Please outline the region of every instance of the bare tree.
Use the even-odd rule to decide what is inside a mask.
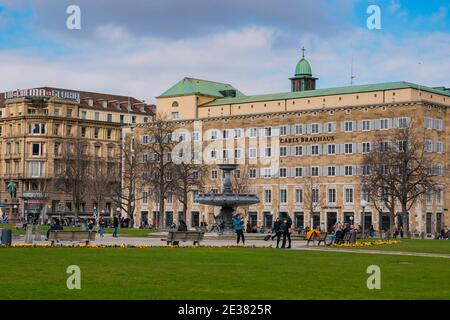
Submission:
[[[303,201],[305,208],[310,212],[310,218],[311,228],[316,227],[312,225],[313,221],[313,213],[320,211],[321,206],[324,196],[320,191],[318,183],[318,179],[312,173],[312,166],[306,168],[308,172],[305,172],[305,181],[303,189]]]
[[[91,187],[94,191],[91,195],[92,200],[97,204],[97,209],[101,206],[105,199],[111,198],[114,194],[114,189],[121,185],[120,180],[120,172],[119,168],[120,164],[116,162],[108,161],[104,158],[98,157],[92,158],[91,167]]]
[[[89,144],[80,138],[76,138],[64,141],[61,146],[62,150],[60,159],[55,159],[55,171],[56,175],[55,180],[55,187],[58,191],[62,191],[71,194],[74,207],[74,215],[75,219],[78,219],[81,207],[81,206],[90,190],[91,176],[91,163],[92,159],[89,153]]]
[[[251,190],[249,190],[250,184],[249,168],[247,164],[242,164],[244,165],[239,165],[237,169],[235,170],[233,175],[231,176],[231,180],[234,192],[239,193],[247,193]]]
[[[148,142],[145,149],[148,156],[145,166],[146,173],[143,178],[146,184],[155,191],[157,192],[159,199],[159,212],[158,227],[163,229],[165,218],[165,200],[169,192],[173,189],[176,182],[174,175],[176,165],[172,162],[172,152],[177,143],[172,138],[177,127],[175,122],[168,120],[165,115],[157,115],[152,122],[143,130],[142,134],[148,137]]]
[[[144,159],[143,161],[145,147],[139,139],[133,138],[133,136],[129,134],[123,138],[121,154],[122,160],[122,165],[110,167],[112,175],[121,177],[121,181],[110,181],[111,189],[111,196],[113,203],[121,209],[121,211],[125,212],[130,221],[130,225],[134,226],[134,214],[136,205],[136,201],[140,200],[141,196],[137,194],[137,190],[143,187],[143,180],[142,178],[144,166]]]
[[[374,205],[377,201],[385,204],[389,208],[391,216],[391,222],[394,218],[395,212],[395,205],[399,204],[401,208],[400,214],[404,231],[408,236],[409,232],[409,211],[416,203],[419,198],[430,190],[434,190],[437,185],[433,168],[433,157],[426,153],[426,134],[422,131],[414,130],[409,123],[388,133],[380,137],[373,146],[371,151],[364,156],[362,165],[366,168],[362,178],[363,185],[371,192]]]
[[[202,191],[204,186],[205,178],[207,171],[207,167],[203,164],[189,163],[181,162],[180,164],[176,164],[174,167],[175,172],[173,178],[172,191],[177,197],[179,201],[183,207],[183,215],[186,219],[187,215],[187,209],[189,201],[189,195],[197,191]]]

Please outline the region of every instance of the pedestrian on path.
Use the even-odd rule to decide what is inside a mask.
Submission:
[[[102,217],[99,222],[99,233],[100,237],[104,238],[104,232],[106,223],[104,219]]]
[[[288,247],[286,248],[291,248],[291,236],[290,236],[292,224],[292,220],[289,216],[283,220],[282,227],[279,229],[282,229],[283,235],[283,239],[282,248],[285,248],[286,244],[286,237],[288,240]]]
[[[237,237],[237,244],[239,244],[242,237],[242,243],[245,244],[245,239],[243,229],[244,223],[243,218],[241,218],[239,214],[237,214],[233,217],[232,222],[232,224],[235,231],[236,231]]]
[[[113,225],[114,231],[112,236],[114,237],[118,237],[118,230],[119,224],[119,220],[116,215],[115,217],[114,215],[113,221]]]

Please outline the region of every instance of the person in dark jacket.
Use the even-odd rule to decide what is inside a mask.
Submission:
[[[60,224],[59,220],[57,219],[53,219],[50,227],[47,231],[46,236],[46,240],[48,240],[51,231],[58,231],[63,230],[63,228]]]
[[[180,220],[178,228],[178,231],[188,231],[187,226],[184,220]]]
[[[279,218],[278,217],[274,223],[272,230],[273,235],[265,238],[266,241],[270,239],[273,240],[274,240],[275,236],[277,239],[277,248],[279,247],[280,237],[281,239],[280,225],[281,223]]]
[[[288,215],[288,217],[284,219],[282,225],[280,226],[280,230],[281,230],[283,235],[283,239],[282,248],[285,248],[286,244],[286,237],[288,240],[288,247],[286,248],[291,248],[291,238],[290,233],[292,225],[292,220]]]
[[[112,236],[114,237],[118,237],[119,220],[116,215],[115,217],[114,215],[113,221],[113,225],[114,231]]]

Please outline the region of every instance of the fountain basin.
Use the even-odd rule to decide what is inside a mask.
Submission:
[[[233,207],[246,206],[255,204],[259,203],[259,197],[253,194],[221,194],[209,193],[205,194],[198,195],[195,199],[195,201],[201,204],[225,207]]]

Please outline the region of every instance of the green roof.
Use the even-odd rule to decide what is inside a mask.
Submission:
[[[367,92],[389,90],[405,89],[410,88],[432,93],[444,95],[450,97],[450,92],[419,85],[407,82],[393,82],[389,83],[385,83],[365,85],[351,86],[311,90],[307,91],[279,93],[260,95],[238,97],[234,98],[226,98],[218,99],[207,104],[204,106],[216,106],[234,104],[239,104],[255,102],[269,101],[301,98],[345,94],[362,93]]]
[[[196,94],[200,94],[219,98],[223,98],[227,96],[227,94],[233,94],[233,90],[236,97],[244,96],[242,93],[229,84],[222,83],[204,80],[191,78],[186,77],[158,97],[166,97],[184,95]]]
[[[302,58],[298,63],[296,67],[295,76],[312,76],[312,71],[311,67],[309,63],[306,59]]]

